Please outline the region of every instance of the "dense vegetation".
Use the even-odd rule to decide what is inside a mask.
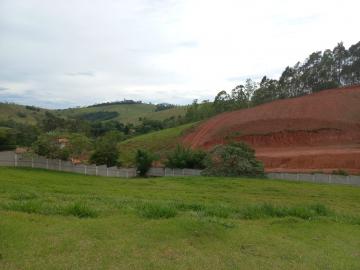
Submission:
[[[266,180],[210,177],[171,177],[144,179],[124,180],[41,170],[0,168],[0,269],[157,269],[355,269],[360,269],[359,251],[360,239],[360,198],[359,190],[355,187]]]

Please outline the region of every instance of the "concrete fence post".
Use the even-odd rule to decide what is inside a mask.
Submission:
[[[185,174],[184,173],[184,169],[182,169],[182,173],[183,177]]]
[[[62,168],[61,164],[61,160],[59,158],[59,167],[58,168],[60,172]]]
[[[129,173],[127,169],[126,170],[126,178],[129,178]]]
[[[31,167],[34,168],[34,158],[32,156],[31,161]]]
[[[296,176],[296,180],[299,181],[299,174],[297,172]]]
[[[173,174],[171,175],[175,176],[175,169],[172,169]]]
[[[315,174],[312,174],[312,182],[315,182]]]
[[[87,167],[88,166],[84,165],[84,174],[87,175]]]
[[[107,178],[109,175],[108,171],[109,172],[108,166],[106,169],[106,174]]]
[[[16,153],[14,155],[14,166],[17,167],[18,163],[18,157]]]
[[[95,166],[95,174],[97,177],[98,173],[98,168],[96,164]]]
[[[328,182],[331,183],[331,174],[329,174],[328,177]]]
[[[49,169],[49,161],[50,160],[46,159],[46,169]]]
[[[346,177],[346,184],[349,184],[350,182],[350,176],[348,174]]]

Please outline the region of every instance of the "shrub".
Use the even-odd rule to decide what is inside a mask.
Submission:
[[[136,153],[135,161],[138,174],[143,177],[146,176],[147,173],[151,167],[154,160],[155,160],[155,156],[153,155],[149,152],[145,150],[142,150],[138,149]]]
[[[333,169],[332,174],[337,175],[341,175],[346,176],[350,175],[347,173],[347,171],[340,169],[336,170],[334,170]]]
[[[68,215],[72,215],[81,218],[92,218],[97,217],[97,212],[95,211],[85,204],[83,203],[77,202],[69,206],[65,209],[64,214]]]
[[[166,166],[172,168],[183,168],[200,169],[204,169],[205,167],[205,160],[207,156],[207,152],[200,150],[193,150],[189,148],[184,147],[178,144],[174,151],[167,156],[167,160],[165,163]]]
[[[255,158],[255,151],[251,147],[244,143],[231,143],[227,145],[219,145],[214,147],[210,152],[210,156],[206,162],[206,168],[203,173],[204,175],[213,176],[255,176],[259,177],[264,175],[264,171],[263,164]]]

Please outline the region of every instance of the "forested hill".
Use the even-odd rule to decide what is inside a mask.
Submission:
[[[219,113],[247,108],[270,102],[276,100],[302,96],[327,89],[333,89],[348,86],[352,86],[360,84],[360,41],[346,49],[343,43],[339,43],[332,49],[327,49],[324,51],[317,51],[311,54],[302,62],[298,62],[293,66],[286,67],[282,73],[279,79],[271,78],[264,76],[260,81],[256,82],[251,79],[247,79],[245,84],[238,85],[228,92],[224,90],[218,93],[213,102],[205,101],[198,103],[196,99],[192,105],[193,106],[189,106],[186,116],[187,121],[196,121],[206,119]]]

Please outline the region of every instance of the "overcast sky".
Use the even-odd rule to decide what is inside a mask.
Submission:
[[[312,52],[333,47],[342,40],[347,47],[359,41],[359,16],[360,0],[325,1],[241,0],[223,0],[219,1],[203,0],[66,0],[59,1],[43,0],[0,0],[0,101],[6,101],[52,108],[62,108],[125,99],[133,99],[156,103],[165,102],[180,104],[190,103],[194,99],[212,99],[219,90],[230,90],[248,77],[257,79],[263,75],[277,78],[285,67],[305,58]]]

